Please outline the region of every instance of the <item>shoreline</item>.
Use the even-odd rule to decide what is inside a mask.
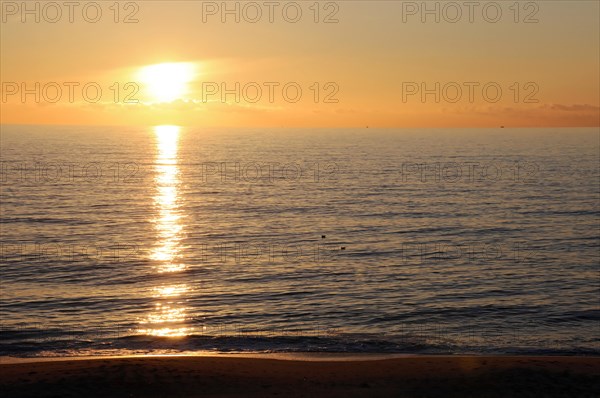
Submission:
[[[233,396],[256,397],[276,396],[347,397],[377,396],[428,397],[538,397],[600,397],[600,357],[512,356],[458,356],[414,355],[385,359],[363,357],[359,358],[315,356],[308,360],[289,356],[253,356],[230,354],[213,356],[138,356],[113,358],[67,359],[0,364],[0,390],[5,391],[4,397],[56,396],[67,397],[91,397],[159,397],[163,396],[202,397],[229,397]]]
[[[159,354],[89,355],[24,357],[6,356],[0,356],[0,365],[6,365],[24,363],[53,362],[78,361],[105,360],[156,358],[241,358],[260,360],[265,359],[287,361],[314,362],[338,362],[373,361],[408,358],[484,358],[488,359],[501,358],[553,359],[560,358],[581,358],[600,359],[600,355],[566,355],[496,354],[426,354],[404,353],[363,353],[309,352],[275,352],[271,353],[253,352],[231,352],[195,351],[195,352],[176,354]]]

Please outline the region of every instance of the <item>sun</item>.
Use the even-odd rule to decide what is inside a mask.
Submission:
[[[181,99],[189,90],[188,85],[194,78],[196,74],[195,63],[163,63],[146,66],[140,69],[137,75],[138,81],[143,84],[145,92],[151,99],[157,102],[171,102],[177,99]]]

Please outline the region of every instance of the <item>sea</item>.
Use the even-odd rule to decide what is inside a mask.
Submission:
[[[1,125],[0,130],[1,165],[0,218],[0,357],[47,357],[89,355],[229,353],[323,353],[600,355],[600,132],[598,128],[396,129],[312,129],[208,128],[170,125],[139,127]]]

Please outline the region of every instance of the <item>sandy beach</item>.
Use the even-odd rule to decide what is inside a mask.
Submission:
[[[308,360],[231,357],[141,357],[107,358],[20,363],[5,363],[0,366],[0,389],[3,397],[277,397],[595,397],[600,396],[600,357],[532,357],[424,356],[369,360]]]

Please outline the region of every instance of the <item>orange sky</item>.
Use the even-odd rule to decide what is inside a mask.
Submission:
[[[69,23],[69,9],[61,8],[62,17],[54,23],[49,22],[57,13],[40,1],[38,23],[35,13],[24,14],[20,2],[1,1],[1,123],[146,125],[173,124],[205,126],[336,127],[449,127],[548,126],[598,126],[600,118],[600,58],[599,3],[595,1],[556,1],[520,2],[517,16],[513,1],[498,1],[502,14],[497,23],[491,23],[497,10],[476,8],[471,15],[460,0],[462,16],[454,23],[448,22],[458,14],[447,2],[439,2],[439,24],[434,14],[424,15],[418,2],[382,1],[320,2],[318,17],[312,1],[298,3],[303,15],[296,24],[284,20],[296,16],[294,7],[283,13],[284,1],[273,10],[273,23],[269,22],[268,8],[261,5],[262,19],[252,23],[256,10],[247,7],[248,2],[240,2],[240,23],[234,22],[235,15],[221,15],[220,2],[181,1],[121,2],[117,16],[112,1],[100,2],[102,15],[97,23],[87,22],[80,8],[73,10],[73,23]],[[141,72],[146,65],[175,63],[146,73]],[[132,92],[139,103],[124,103],[125,95]],[[97,86],[103,91],[97,102],[92,101]],[[297,102],[292,101],[298,87],[303,91]],[[432,92],[422,98],[422,84]],[[87,9],[88,20],[95,16],[95,9]],[[23,85],[34,92],[22,96]],[[232,91],[223,97],[222,85]],[[329,16],[338,23],[322,23]],[[137,23],[122,23],[128,17]],[[82,89],[87,84],[87,101]],[[437,2],[428,2],[432,10]],[[524,23],[535,18],[538,23]],[[73,90],[69,99],[69,84]]]

